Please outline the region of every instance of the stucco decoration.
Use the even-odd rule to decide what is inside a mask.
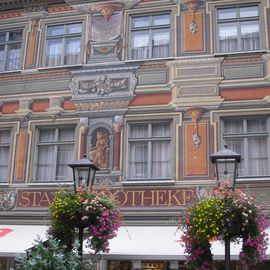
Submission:
[[[75,97],[79,95],[90,94],[99,96],[104,97],[102,96],[108,95],[112,92],[127,91],[133,93],[137,84],[137,78],[135,74],[134,73],[129,77],[121,77],[123,78],[110,77],[106,75],[102,75],[96,78],[97,79],[87,80],[80,80],[76,77],[73,77],[73,78],[70,84],[70,87],[73,93],[74,98]]]
[[[48,5],[46,4],[39,4],[41,5],[25,6],[24,11],[25,9],[25,17],[30,18],[40,18],[38,19],[45,18],[48,14]]]
[[[199,0],[182,0],[183,4],[187,7],[192,14],[193,18],[191,23],[190,24],[190,31],[194,36],[197,33],[198,29],[198,27],[196,21],[196,12],[197,12],[200,5],[203,1]]]
[[[82,111],[95,111],[114,110],[120,110],[127,109],[128,107],[129,101],[124,100],[122,101],[110,101],[106,102],[100,101],[102,102],[84,103],[76,103],[75,105],[77,110]]]
[[[114,14],[109,17],[99,16],[92,16],[91,19],[91,27],[90,40],[92,41],[99,42],[103,42],[110,41],[115,39],[121,35],[121,30],[123,13],[121,12],[117,12],[119,13]]]
[[[103,128],[97,128],[93,133],[91,143],[89,148],[90,148],[89,154],[90,158],[95,164],[97,166],[101,169],[105,169],[109,167],[109,158],[110,146],[109,133],[107,129]]]
[[[16,192],[14,191],[1,191],[0,194],[0,211],[12,210],[10,209],[14,208],[16,201]]]
[[[91,92],[89,93],[94,93],[101,96],[107,95],[115,89],[125,89],[127,86],[127,80],[126,78],[120,79],[116,78],[112,79],[105,75],[100,75],[96,80],[82,81],[80,82],[79,87],[79,93],[81,94]]]
[[[194,131],[192,135],[192,139],[193,143],[196,148],[199,148],[201,143],[201,138],[199,134],[198,125],[199,119],[200,121],[201,116],[206,110],[203,108],[191,108],[187,110],[187,112],[190,116],[194,125]]]

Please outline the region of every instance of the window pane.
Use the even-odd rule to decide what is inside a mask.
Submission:
[[[229,121],[224,121],[224,134],[239,134],[243,133],[243,120],[227,120]]]
[[[130,129],[130,137],[133,138],[144,138],[148,137],[148,125],[146,124],[138,124],[136,125],[132,125]]]
[[[170,159],[171,155],[170,146],[170,142],[153,142],[152,163],[152,178],[170,178],[171,176],[171,163]]]
[[[170,35],[169,30],[157,30],[153,32],[153,57],[165,57],[169,56],[169,47]]]
[[[248,119],[247,122],[247,132],[252,133],[258,133],[267,132],[266,121],[266,119]]]
[[[39,181],[53,181],[54,175],[53,169],[54,167],[54,146],[39,146],[38,148],[37,167],[36,180]]]
[[[258,10],[258,6],[251,6],[249,7],[240,7],[240,17],[250,17],[259,16]]]
[[[132,49],[132,59],[141,59],[148,58],[149,56],[149,32],[147,31],[143,31],[145,32],[137,32],[132,34],[132,39],[131,43]]]
[[[245,166],[244,145],[244,139],[238,138],[226,138],[225,140],[225,144],[228,145],[228,148],[233,151],[241,155],[241,161],[239,165],[238,163],[238,175],[241,176],[245,176],[246,174],[244,167],[245,168],[244,164]]]
[[[170,123],[159,123],[155,124],[152,124],[152,136],[155,137],[170,137]]]
[[[8,46],[7,63],[7,70],[16,70],[20,68],[21,58],[21,44],[12,44]]]
[[[49,66],[54,66],[61,65],[61,60],[62,44],[62,40],[58,40],[60,39],[56,40],[49,40],[47,44],[47,50],[46,65]]]
[[[68,25],[67,26],[66,30],[67,34],[81,33],[82,31],[82,24],[80,23],[76,24],[72,24]]]
[[[74,141],[74,129],[60,129],[59,132],[59,141]]]
[[[229,19],[236,18],[237,14],[237,12],[236,8],[229,8],[225,9],[218,9],[218,19]]]
[[[259,22],[257,21],[250,21],[248,22],[241,22],[240,26],[241,28],[241,46],[242,50],[246,51],[249,50],[256,50],[260,48],[259,29]]]
[[[80,50],[81,40],[79,39],[69,39],[66,41],[65,54],[65,64],[70,64],[68,65],[74,64],[78,64],[80,61]]]
[[[219,46],[220,53],[221,52],[230,52],[237,51],[238,47],[237,46],[237,23],[223,23],[218,25]]]
[[[138,142],[140,143],[135,142],[137,143],[131,143],[130,146],[130,157],[129,176],[132,178],[147,178],[147,173],[148,161],[147,163],[148,155],[148,144],[143,142]]]
[[[0,42],[5,42],[6,40],[6,32],[0,32]]]
[[[48,27],[47,35],[50,36],[63,35],[64,33],[64,26],[62,25],[58,26],[52,26]]]
[[[153,25],[169,25],[170,23],[170,17],[167,13],[166,15],[157,15],[153,16]]]
[[[10,130],[0,130],[0,143],[10,143]]]
[[[66,165],[73,161],[74,157],[74,128],[65,127],[61,128],[41,129],[39,133],[39,137],[37,149],[37,158],[36,181],[53,181],[58,180],[65,181],[73,179],[71,178],[72,170]]]
[[[134,28],[143,27],[150,26],[150,17],[148,16],[146,17],[138,17],[132,18],[132,27]]]
[[[0,71],[3,71],[5,69],[4,64],[4,54],[5,46],[4,45],[0,45]]]
[[[0,182],[7,182],[8,180],[8,173],[9,151],[9,146],[4,146],[6,147],[1,146],[0,149]]]
[[[72,178],[72,171],[70,167],[67,165],[73,161],[73,145],[60,145],[62,146],[58,146],[57,153],[57,161],[56,176],[56,180],[63,180],[61,181],[71,180]]]
[[[7,182],[8,180],[8,167],[9,161],[10,143],[10,139],[11,133],[10,135],[10,130],[0,130],[0,182]]]
[[[9,32],[9,41],[21,41],[22,39],[22,31],[13,31]]]
[[[47,129],[43,130],[40,130],[39,133],[39,142],[54,142],[55,140],[55,130],[53,129]]]
[[[268,163],[267,144],[267,138],[252,138],[248,140],[249,150],[249,172],[250,176],[258,176],[269,175]]]

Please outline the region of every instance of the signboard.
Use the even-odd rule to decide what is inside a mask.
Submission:
[[[195,193],[195,189],[188,189],[136,189],[128,190],[124,189],[116,190],[106,190],[100,191],[113,196],[119,201],[120,207],[124,208],[131,207],[163,207],[184,206],[190,204],[194,199]],[[27,189],[23,190],[18,190],[18,195],[17,208],[26,208],[30,207],[33,208],[48,207],[53,200],[54,194],[57,190],[54,191],[50,190],[36,190]]]

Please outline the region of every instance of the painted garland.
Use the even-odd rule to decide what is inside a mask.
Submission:
[[[211,241],[216,240],[223,240],[228,236],[232,242],[239,242],[242,238],[242,249],[239,256],[243,264],[248,265],[254,265],[262,261],[266,258],[266,251],[268,244],[268,236],[265,230],[269,225],[267,220],[261,209],[259,204],[254,197],[248,195],[238,189],[234,191],[225,187],[220,187],[210,191],[200,200],[196,201],[186,209],[180,220],[180,226],[183,232],[181,240],[184,244],[187,255],[186,259],[186,263],[189,269],[196,269],[205,270],[212,269],[212,264],[213,256],[211,250]]]
[[[66,246],[68,250],[72,250],[76,235],[76,229],[80,226],[84,226],[84,233],[87,237],[88,246],[94,253],[103,252],[109,252],[109,240],[115,237],[120,226],[121,218],[117,203],[113,198],[102,193],[96,193],[84,191],[78,192],[75,195],[73,192],[62,190],[57,193],[52,204],[50,205],[51,223],[50,233],[52,237],[58,239]]]

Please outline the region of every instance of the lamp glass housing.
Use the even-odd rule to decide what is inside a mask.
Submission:
[[[82,190],[86,190],[90,189],[91,192],[94,183],[96,171],[100,169],[99,168],[95,166],[95,164],[84,156],[85,157],[80,160],[76,161],[73,163],[68,165],[72,168],[73,172],[74,189],[76,193],[77,192]]]
[[[235,189],[235,183],[237,175],[238,163],[240,163],[241,159],[241,155],[231,150],[225,145],[224,149],[218,152],[211,155],[210,156],[211,162],[215,164],[216,173],[218,186],[223,186],[228,188]]]

